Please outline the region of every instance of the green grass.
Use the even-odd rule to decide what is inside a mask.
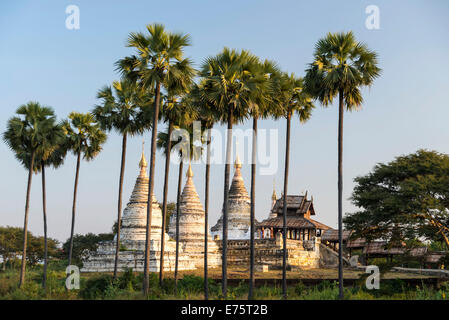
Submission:
[[[65,264],[61,262],[49,264],[46,290],[42,289],[42,267],[28,268],[25,283],[22,288],[18,289],[19,270],[8,270],[0,273],[0,299],[27,300],[57,299],[72,300],[78,299],[101,300],[172,299],[180,299],[199,300],[203,299],[203,278],[196,275],[185,275],[178,282],[178,291],[175,296],[174,292],[175,284],[173,279],[165,279],[161,288],[158,284],[158,274],[154,273],[150,274],[150,293],[148,297],[144,297],[141,292],[142,274],[133,272],[129,270],[120,274],[118,279],[114,281],[111,274],[107,273],[89,274],[82,274],[80,281],[81,290],[65,290]],[[412,288],[400,279],[381,280],[381,290],[367,290],[361,285],[345,288],[345,299],[357,300],[449,300],[449,282],[444,283],[437,289],[423,285]],[[307,300],[333,300],[338,298],[338,286],[336,282],[325,280],[318,285],[312,286],[306,286],[300,282],[294,286],[288,286],[288,299]],[[260,300],[279,300],[282,296],[282,290],[280,286],[266,285],[255,289],[254,298]],[[228,287],[228,299],[247,299],[248,285],[242,281],[238,285]],[[222,299],[220,283],[211,279],[209,283],[210,299]]]

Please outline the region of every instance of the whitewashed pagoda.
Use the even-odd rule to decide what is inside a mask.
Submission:
[[[133,271],[144,271],[144,257],[146,237],[146,224],[149,178],[147,174],[147,163],[143,151],[139,164],[140,172],[137,178],[129,201],[123,212],[120,240],[121,245],[118,268],[120,272],[132,267]],[[204,251],[204,212],[192,180],[193,174],[189,166],[186,184],[183,191],[181,201],[179,257],[178,262],[178,270],[191,270],[203,265]],[[83,264],[82,272],[111,272],[114,268],[116,241],[102,241],[96,251],[91,253],[88,259]],[[152,218],[150,250],[150,272],[158,272],[160,267],[160,244],[162,228],[162,216],[161,209],[153,193],[152,198]],[[176,242],[166,234],[164,244],[164,270],[173,271],[175,267]],[[221,264],[218,246],[211,240],[208,246],[210,268]]]
[[[241,174],[241,169],[242,165],[239,157],[237,154],[234,166],[235,170],[230,189],[229,188],[228,211],[228,239],[231,240],[250,239],[250,198],[244,184],[243,178]],[[211,235],[216,239],[222,239],[223,225],[223,213],[215,225],[211,229]]]

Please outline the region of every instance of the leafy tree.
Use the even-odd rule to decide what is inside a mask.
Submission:
[[[167,203],[165,219],[166,221],[170,221],[172,215],[176,213],[176,202],[171,201]],[[168,232],[169,230],[169,226],[168,222],[165,226],[165,231]],[[162,205],[160,202],[159,204],[162,209]]]
[[[29,231],[27,231],[27,253],[26,262],[32,266],[36,265],[40,262],[45,261],[47,255],[51,257],[57,256],[58,250],[58,241],[54,239],[37,236],[35,236]],[[22,236],[23,232],[22,228],[6,226],[7,227],[0,227],[0,254],[2,257],[4,271],[6,268],[6,264],[10,261],[14,261],[16,255],[20,253],[23,246],[23,240]]]
[[[63,251],[66,257],[72,246],[72,258],[73,262],[77,264],[82,266],[83,262],[84,262],[90,257],[91,253],[96,251],[100,242],[103,241],[111,241],[114,237],[114,233],[104,233],[98,234],[88,233],[84,235],[76,234],[70,238],[66,240],[62,247]]]
[[[335,97],[338,96],[339,113],[338,130],[338,219],[339,241],[339,295],[342,300],[343,296],[343,254],[342,250],[343,214],[342,202],[343,182],[342,162],[343,158],[343,118],[345,106],[348,111],[356,110],[362,105],[363,100],[360,89],[365,86],[371,86],[373,82],[380,74],[381,70],[378,66],[377,53],[369,49],[365,44],[357,42],[352,32],[345,33],[329,33],[317,42],[314,53],[314,60],[306,71],[305,81],[306,89],[309,92],[325,106],[332,104]]]
[[[16,227],[12,227],[6,226],[8,227],[0,227],[0,255],[2,256],[3,264],[3,270],[6,270],[6,264],[10,261],[14,261],[16,256],[21,250],[23,246],[23,229]],[[28,236],[30,234],[28,231]]]
[[[27,238],[28,234],[27,230],[32,176],[35,169],[35,162],[37,156],[45,154],[48,141],[52,140],[52,130],[56,124],[56,117],[52,108],[42,106],[37,102],[30,102],[19,107],[16,112],[17,116],[13,117],[8,121],[7,128],[3,136],[5,142],[15,154],[16,158],[20,161],[23,161],[24,153],[29,154],[29,164],[25,166],[28,170],[28,179],[25,206],[25,212],[23,234],[22,264],[19,283],[20,288],[25,280],[26,261],[27,251]]]
[[[415,153],[398,157],[386,164],[378,163],[369,174],[355,178],[356,185],[351,198],[354,204],[362,210],[353,213],[347,214],[344,220],[346,228],[354,230],[356,236],[363,237],[368,240],[381,239],[387,240],[392,245],[400,245],[405,242],[429,240],[435,242],[444,242],[449,248],[449,156],[435,151],[419,150]]]
[[[147,212],[146,243],[144,270],[143,291],[145,295],[149,295],[149,287],[150,237],[152,209],[151,201],[151,195],[154,189],[154,177],[155,159],[157,139],[157,126],[159,118],[159,112],[161,96],[161,87],[165,84],[179,80],[180,70],[186,64],[186,60],[183,56],[184,48],[190,45],[190,37],[187,35],[167,32],[162,24],[152,24],[147,26],[148,35],[139,32],[130,34],[128,40],[128,46],[136,49],[137,54],[120,60],[116,63],[118,68],[126,77],[137,81],[143,88],[154,92],[154,104],[152,132],[150,165],[149,184],[149,192]]]
[[[115,130],[122,135],[122,144],[121,165],[120,167],[117,218],[118,224],[117,229],[116,246],[113,278],[117,279],[117,272],[119,255],[122,206],[122,194],[126,156],[127,138],[136,134],[142,134],[145,129],[149,129],[150,122],[144,114],[151,114],[148,109],[152,98],[134,82],[125,78],[120,81],[113,81],[112,86],[106,86],[98,92],[97,98],[102,100],[101,105],[96,106],[92,112],[96,120],[100,125],[103,130]]]
[[[73,241],[76,207],[76,201],[81,157],[82,154],[85,160],[89,161],[94,159],[102,149],[102,145],[106,140],[106,134],[101,129],[98,123],[95,122],[94,116],[90,113],[84,113],[73,112],[69,114],[69,120],[65,120],[63,123],[63,129],[67,139],[67,147],[77,158],[72,209],[72,216],[70,240],[70,245],[68,251],[68,265],[71,265],[72,259]]]

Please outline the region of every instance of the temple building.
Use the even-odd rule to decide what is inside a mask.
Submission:
[[[250,198],[244,184],[243,178],[241,174],[241,169],[242,165],[239,157],[237,154],[234,166],[235,170],[230,189],[229,188],[228,211],[228,240],[250,239]],[[216,224],[211,229],[211,234],[214,239],[222,239],[223,225],[223,215],[222,213]]]
[[[121,231],[120,235],[121,243],[118,268],[120,272],[130,268],[136,271],[143,271],[145,254],[148,189],[149,178],[147,174],[147,162],[142,151],[141,159],[139,163],[140,171],[129,201],[123,212]],[[204,253],[204,212],[192,180],[193,174],[190,167],[187,173],[188,178],[182,194],[181,207],[180,240],[179,247],[178,270],[190,270],[195,269],[202,265]],[[114,270],[116,242],[114,238],[114,241],[104,241],[100,243],[96,251],[91,253],[88,258],[83,264],[82,272],[110,272]],[[153,193],[152,198],[152,220],[150,244],[150,272],[157,272],[160,268],[160,244],[162,228],[162,216],[161,209]],[[166,234],[164,244],[164,270],[173,271],[175,267],[176,253],[176,242]],[[211,268],[221,263],[218,246],[211,242],[209,246],[209,259]]]
[[[313,202],[313,197],[310,199],[307,198],[307,192],[303,195],[287,195],[286,199],[287,203],[287,238],[297,240],[310,240],[316,237],[320,237],[323,231],[331,228],[311,218],[315,213]],[[283,226],[283,196],[275,201],[269,214],[268,219],[264,220],[257,225],[258,232],[262,238],[275,238],[277,234],[282,232]],[[272,196],[276,196],[275,191]]]
[[[144,241],[146,240],[146,227],[147,207],[149,184],[149,178],[146,171],[147,163],[143,153],[142,154],[139,164],[140,172],[136,180],[129,202],[123,212],[120,236],[121,241],[133,241],[137,240]],[[152,209],[151,232],[151,239],[156,240],[160,240],[161,236],[162,216],[161,209],[153,192],[152,199]]]
[[[315,214],[313,199],[307,199],[307,193],[303,196],[287,196],[287,247],[288,251],[287,262],[290,267],[317,268],[323,265],[336,263],[336,256],[332,249],[321,244],[321,235],[323,231],[331,228],[312,219]],[[123,271],[130,268],[138,272],[144,271],[148,192],[147,162],[142,151],[142,154],[139,164],[140,169],[129,201],[123,212],[120,236],[121,240],[119,253],[118,270]],[[179,247],[178,270],[195,270],[204,266],[205,213],[193,181],[193,172],[190,164],[186,173],[187,179],[180,198],[179,213]],[[241,171],[242,163],[237,155],[235,162],[235,170],[229,192],[228,241],[228,267],[249,267],[250,251],[250,199],[242,178]],[[282,265],[282,255],[283,241],[281,236],[282,224],[283,195],[278,200],[275,191],[273,191],[271,209],[266,220],[256,224],[255,245],[255,260],[257,266],[262,265],[276,269]],[[114,268],[116,240],[100,242],[96,250],[89,252],[88,257],[83,263],[82,272],[112,272]],[[161,209],[154,194],[152,194],[152,218],[149,265],[150,272],[160,271],[160,265],[162,221]],[[222,225],[223,219],[222,215],[208,237],[208,268],[216,268],[221,266],[222,241]],[[164,240],[164,270],[171,271],[175,270],[176,256],[176,213],[170,220],[169,231]]]
[[[187,178],[184,188],[181,195],[180,204],[179,229],[179,240],[182,247],[183,254],[189,258],[198,267],[203,267],[205,227],[205,212],[193,182],[193,172],[190,163],[186,174]],[[215,241],[214,242],[209,234],[208,236],[208,266],[213,267],[221,265],[221,257],[219,253],[219,248]]]

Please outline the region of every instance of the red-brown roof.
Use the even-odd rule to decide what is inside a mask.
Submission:
[[[375,241],[373,242],[367,243],[367,244],[363,250],[364,255],[365,254],[376,254],[385,255],[404,254],[406,249],[402,248],[387,248],[386,244],[388,244],[384,241]]]
[[[349,248],[363,248],[366,244],[366,240],[362,238],[356,238],[358,239],[350,240],[348,241],[346,247]]]
[[[307,200],[307,195],[301,196],[303,195],[286,195],[287,208],[288,212],[294,212],[295,214],[302,215],[306,213],[310,208],[310,214],[315,215],[313,204],[313,200]],[[283,212],[283,202],[284,200],[282,196],[280,199],[276,200],[275,204],[273,207],[272,212],[280,214]]]
[[[440,252],[431,252],[433,253],[429,253],[426,257],[426,262],[431,263],[438,263],[441,259],[442,258],[446,255],[446,253]]]
[[[325,230],[321,236],[321,240],[322,242],[326,241],[333,242],[337,242],[338,240],[338,230],[332,229],[327,229],[329,230]],[[344,230],[343,231],[343,237],[342,237],[344,242],[348,240],[348,239],[352,233],[352,231]]]
[[[314,220],[301,217],[297,217],[287,216],[287,228],[300,229],[329,229],[329,227],[321,223]],[[258,227],[271,228],[271,227],[278,228],[283,228],[283,217],[279,216],[278,217],[267,219],[259,223],[258,222]]]

